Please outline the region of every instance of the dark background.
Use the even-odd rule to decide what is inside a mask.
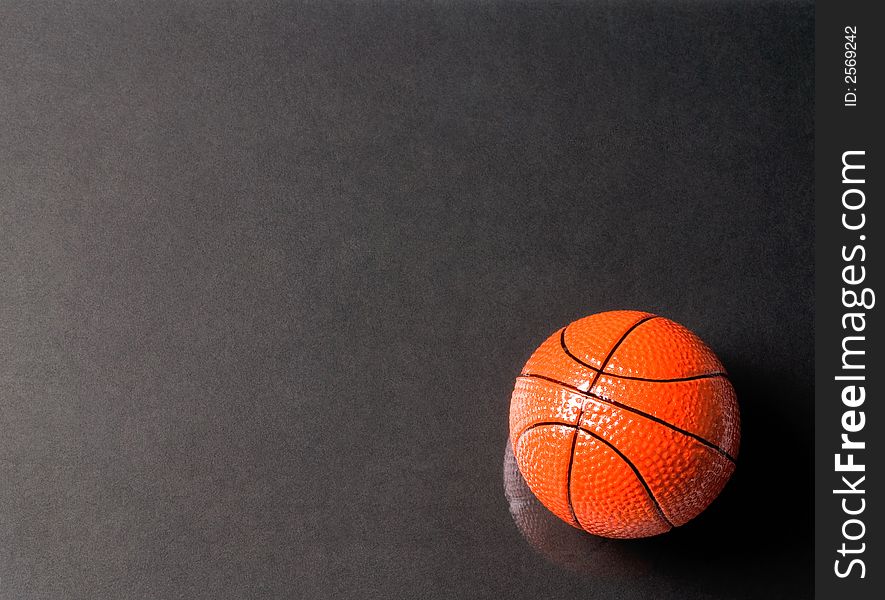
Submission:
[[[800,598],[811,592],[811,454],[813,370],[813,9],[808,3],[314,3],[133,2],[2,3],[0,28],[0,598]],[[540,515],[520,523],[528,498],[510,507],[503,483],[509,392],[522,363],[547,334],[578,316],[618,307],[657,311],[694,329],[717,351],[733,378],[741,404],[744,433],[738,471],[720,499],[695,521],[663,537],[634,542],[598,541]]]

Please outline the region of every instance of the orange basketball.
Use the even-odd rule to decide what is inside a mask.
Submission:
[[[517,379],[510,406],[510,434],[517,463],[527,483],[540,502],[567,523],[597,535],[618,538],[646,537],[663,533],[696,517],[716,498],[734,471],[740,436],[739,412],[733,388],[715,354],[690,330],[666,318],[638,311],[611,311],[588,316],[557,331],[533,353]]]

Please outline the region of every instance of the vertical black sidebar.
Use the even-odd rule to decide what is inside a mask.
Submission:
[[[882,255],[881,244],[885,231],[882,182],[885,164],[879,125],[884,109],[881,80],[885,67],[883,48],[884,24],[874,17],[876,2],[826,0],[816,5],[816,134],[815,138],[816,242],[815,527],[815,594],[816,598],[870,599],[885,585],[885,534],[882,530],[883,499],[882,480],[885,476],[885,412],[882,408],[885,373],[881,308]]]

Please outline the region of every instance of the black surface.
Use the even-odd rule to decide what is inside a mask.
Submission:
[[[0,23],[0,598],[542,598],[799,598],[811,595],[812,236],[812,7],[794,3],[382,4],[323,5],[123,2],[77,4],[3,3]],[[521,364],[548,333],[579,316],[618,307],[661,312],[695,330],[720,354],[740,394],[744,434],[737,475],[707,513],[671,534],[646,541],[596,544],[567,527],[541,529],[554,548],[610,549],[589,572],[533,549],[513,521],[501,484],[509,395]]]

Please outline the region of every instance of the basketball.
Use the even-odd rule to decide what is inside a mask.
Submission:
[[[662,534],[697,517],[720,493],[735,469],[740,437],[740,419],[735,393],[721,362],[700,338],[678,323],[656,315],[635,311],[611,311],[584,317],[555,332],[533,353],[517,378],[511,401],[509,426],[514,456],[528,487],[545,507],[569,524],[593,534],[613,538],[636,538]]]

